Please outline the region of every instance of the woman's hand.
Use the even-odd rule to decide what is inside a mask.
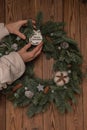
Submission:
[[[27,22],[27,20],[20,20],[20,21],[12,23],[5,25],[5,26],[9,32],[10,33],[15,34],[21,38],[25,40],[26,38],[27,37],[18,30],[22,27],[20,26],[22,26],[26,24]],[[36,21],[32,20],[32,23],[35,24],[35,22]]]
[[[31,51],[27,51],[31,46],[31,44],[29,42],[28,44],[23,47],[23,48],[18,51],[19,54],[22,58],[24,62],[28,62],[32,60],[38,56],[41,52],[43,43],[41,43]]]
[[[19,54],[22,58],[24,62],[27,62],[32,60],[38,56],[41,52],[43,43],[41,43],[35,48],[31,51],[27,51],[31,46],[31,45],[29,42],[28,44],[23,47],[23,48],[18,51]],[[26,39],[26,36],[19,31],[19,30],[21,27],[22,26],[26,24],[27,22],[27,20],[20,20],[20,21],[12,23],[6,25],[6,27],[10,33],[18,35],[20,38],[25,39]],[[36,21],[32,20],[32,23],[35,24],[35,22]],[[35,25],[33,25],[34,27],[35,29]]]

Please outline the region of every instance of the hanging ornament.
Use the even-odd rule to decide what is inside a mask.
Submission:
[[[42,37],[40,30],[35,31],[34,29],[34,34],[29,38],[29,42],[33,45],[37,45],[40,44],[43,38]]]
[[[69,82],[69,78],[68,73],[67,71],[60,71],[56,72],[56,73],[54,77],[54,82],[55,82],[57,86],[62,86],[68,83]]]
[[[25,90],[25,95],[26,97],[31,99],[34,95],[34,93],[28,90],[26,92]]]
[[[61,46],[63,49],[67,49],[69,46],[69,44],[67,42],[63,42],[62,44],[61,42]]]
[[[37,86],[38,91],[44,91],[44,86],[40,84]]]

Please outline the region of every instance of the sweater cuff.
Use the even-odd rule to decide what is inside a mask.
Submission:
[[[4,25],[4,23],[0,23],[0,40],[7,35],[9,35],[9,31],[7,29]]]

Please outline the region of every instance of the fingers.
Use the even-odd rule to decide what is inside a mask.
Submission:
[[[17,35],[21,38],[25,40],[26,38],[26,36],[19,31],[17,31],[16,34]],[[25,24],[27,24],[28,20],[21,20],[19,21],[20,27],[19,28]],[[33,19],[32,22],[34,24],[36,23]],[[36,26],[34,25],[32,26],[36,29]]]
[[[31,47],[31,44],[29,43],[22,48],[26,51]]]
[[[32,51],[31,52],[31,60],[32,60],[36,57],[41,53],[43,43],[39,43],[41,44],[39,45]],[[29,53],[28,52],[28,54],[29,54]]]
[[[34,24],[33,26],[34,30],[36,30],[36,26]]]
[[[21,26],[27,23],[27,20],[21,20],[19,21]]]
[[[21,38],[25,40],[26,38],[26,36],[19,31],[15,32],[15,34],[19,36]]]
[[[36,22],[34,19],[30,18],[29,20],[31,20],[34,25]]]
[[[40,43],[35,49],[34,48],[32,52],[33,54],[34,55],[39,51],[43,44],[44,43]]]
[[[36,57],[41,53],[43,43],[39,43],[41,44],[39,45],[34,49],[31,51],[27,52],[27,58],[28,56],[30,60],[32,60]],[[24,49],[27,49],[27,46],[25,46],[26,48]],[[30,43],[30,45],[31,45],[31,44]],[[29,47],[30,47],[30,46],[29,45]]]
[[[32,60],[36,57],[41,53],[43,43],[39,43],[41,44],[39,45],[34,49],[31,51],[27,51],[27,48],[28,50],[31,46],[30,42],[29,44],[25,45],[22,49],[18,51],[19,54],[22,58],[24,62],[28,62]]]
[[[21,26],[25,24],[27,24],[28,20],[20,20],[19,22]],[[36,21],[31,19],[32,23],[35,24],[36,22]]]
[[[33,22],[31,23],[36,24],[36,21],[34,20],[31,21]]]

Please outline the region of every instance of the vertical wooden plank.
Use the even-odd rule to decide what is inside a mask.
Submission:
[[[5,4],[4,0],[0,0],[0,22],[5,22],[5,7],[4,9]]]
[[[77,41],[80,48],[82,46],[80,40],[80,34],[81,36],[80,28],[81,30],[80,23],[80,19],[79,14],[80,16],[79,7],[79,0],[64,0],[64,20],[67,24],[67,27],[66,25],[65,29],[68,33],[68,35]],[[66,116],[66,126],[67,130],[72,130],[70,129],[74,130],[79,130],[77,129],[82,130],[83,130],[83,108],[82,104],[83,106],[82,99],[83,101],[82,96],[82,94],[79,99],[78,105],[75,107],[73,112],[72,113],[68,113]]]
[[[6,104],[5,106],[6,100],[4,96],[3,96],[1,97],[0,98],[0,128],[1,130],[5,130],[6,128]]]
[[[22,7],[21,9],[21,4],[20,0],[16,1],[18,0],[7,0],[5,1],[6,7],[5,5],[6,9],[6,21],[7,23],[16,21],[22,19],[22,15],[21,11]]]
[[[81,21],[80,19],[81,25],[81,49],[83,56],[84,63],[83,64],[83,72],[87,72],[87,12],[86,14],[87,10],[87,3],[82,4],[84,3],[80,3],[80,17]],[[84,127],[83,129],[86,130],[87,128],[87,77],[85,78],[84,76],[83,83],[83,117],[84,117],[83,121],[84,125],[83,123]]]
[[[11,102],[7,101],[6,104],[6,130],[22,130],[23,126],[23,120],[22,115],[23,117],[22,109],[16,108],[14,108],[13,104]],[[21,6],[21,1],[20,0],[16,1],[18,0],[7,0],[5,1],[6,15],[6,23],[8,23],[22,19]]]
[[[38,0],[38,6],[37,11],[41,10],[43,12],[44,16],[44,21],[50,20],[51,19],[57,21],[62,21],[63,19],[62,10],[63,6],[62,6],[63,4],[61,0],[57,1],[58,0]],[[44,120],[43,125],[44,123],[44,130],[65,130],[65,116],[60,115],[53,105],[51,105],[48,110],[48,111],[43,114]],[[52,59],[48,61],[45,56],[44,54],[43,56],[43,79],[47,79],[52,77],[52,73],[53,59]]]
[[[4,96],[0,97],[0,128],[1,130],[5,130],[6,128],[6,104],[5,106],[6,101]],[[5,1],[4,0],[0,0],[0,23],[4,23],[5,21],[5,7],[4,9]]]

